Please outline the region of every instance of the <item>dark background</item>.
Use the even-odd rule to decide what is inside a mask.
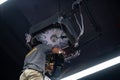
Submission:
[[[0,6],[0,56],[0,63],[1,63],[0,67],[1,75],[1,79],[8,80],[18,80],[20,74],[22,69],[24,57],[25,55],[29,50],[25,43],[25,36],[24,34],[28,32],[30,27],[40,22],[57,13],[60,11],[67,11],[71,10],[71,5],[74,0],[8,0],[7,2],[1,5]],[[81,46],[81,55],[77,58],[71,61],[71,64],[66,64],[65,72],[62,74],[68,75],[73,73],[71,72],[75,72],[80,69],[84,69],[88,67],[116,56],[120,55],[120,53],[115,51],[120,49],[120,8],[118,0],[85,0],[92,17],[95,21],[98,27],[99,26],[101,30],[101,35],[95,39],[91,40],[90,40]],[[120,75],[120,65],[118,65],[113,67],[99,72],[90,76],[86,77],[80,80],[119,80],[120,78],[119,73]],[[82,42],[86,41],[86,35],[83,39],[82,37],[81,43],[82,45]],[[91,28],[87,24],[86,29],[87,29]],[[86,23],[87,23],[88,20],[86,18]],[[91,21],[91,25],[93,25],[92,23]],[[89,36],[92,37],[93,35]],[[84,17],[86,17],[85,14]]]

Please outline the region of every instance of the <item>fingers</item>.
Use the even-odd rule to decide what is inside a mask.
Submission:
[[[65,51],[61,49],[59,49],[59,54],[65,54]]]

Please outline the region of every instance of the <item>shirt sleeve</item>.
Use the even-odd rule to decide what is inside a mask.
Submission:
[[[46,45],[46,52],[47,54],[51,54],[52,52],[52,46],[50,45]]]
[[[50,45],[40,44],[39,46],[39,50],[40,50],[48,54],[51,54],[52,50],[52,46]]]

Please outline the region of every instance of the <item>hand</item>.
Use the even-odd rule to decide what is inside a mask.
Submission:
[[[65,54],[65,51],[61,49],[59,50],[59,54]]]
[[[52,52],[58,54],[65,54],[65,51],[59,48],[53,48]]]

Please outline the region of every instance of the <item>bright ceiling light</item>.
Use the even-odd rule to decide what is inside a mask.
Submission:
[[[7,1],[8,0],[0,0],[0,5]]]
[[[97,65],[84,70],[74,74],[70,76],[66,77],[60,80],[76,80],[84,77],[99,71],[110,67],[120,63],[120,56],[119,56],[117,57],[116,57],[110,60],[104,62]]]

